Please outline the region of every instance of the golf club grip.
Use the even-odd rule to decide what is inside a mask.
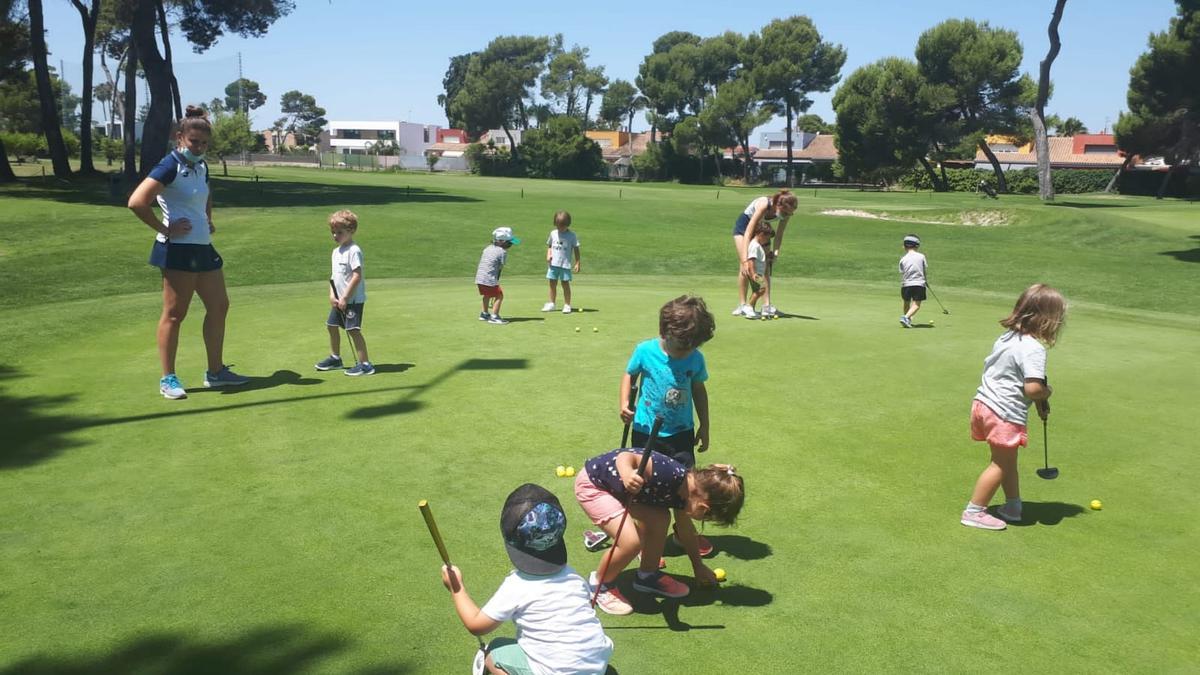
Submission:
[[[418,507],[424,519],[431,536],[445,565],[450,566],[451,562],[427,500],[422,500],[418,503]]]
[[[636,414],[636,405],[638,394],[638,388],[636,384],[631,387],[626,406],[634,409]],[[620,445],[620,448],[626,448],[632,423],[632,419],[630,422],[625,423],[623,429]]]
[[[329,279],[329,284],[333,293],[335,298],[340,300],[339,296],[336,289],[336,285],[333,279]]]
[[[658,439],[658,434],[664,421],[661,416],[656,416],[652,425],[646,446],[643,450],[642,457],[637,469],[637,475],[642,476],[648,463],[655,444]]]

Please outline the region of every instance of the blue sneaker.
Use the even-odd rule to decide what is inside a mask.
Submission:
[[[315,364],[315,369],[319,371],[326,371],[343,368],[343,363],[341,358],[330,355]]]
[[[899,320],[901,324],[904,328],[911,328],[912,324],[911,320],[906,316],[901,316]]]
[[[373,366],[370,362],[361,362],[350,368],[343,373],[348,376],[356,376],[371,375],[375,373],[375,370]]]
[[[172,373],[160,379],[160,392],[165,398],[174,400],[187,398],[187,394],[176,375]]]
[[[237,374],[230,370],[228,366],[223,366],[216,374],[205,371],[204,382],[204,386],[208,388],[230,386],[241,386],[249,383],[249,378]]]
[[[489,321],[491,315],[487,312],[481,312],[479,316],[479,320],[484,321]]]

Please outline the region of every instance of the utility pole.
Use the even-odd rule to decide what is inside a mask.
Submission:
[[[238,111],[244,114],[247,112],[244,106],[243,99],[243,80],[242,53],[238,51]]]

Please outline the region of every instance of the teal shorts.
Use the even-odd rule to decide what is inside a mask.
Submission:
[[[572,281],[572,272],[570,268],[566,267],[549,266],[546,276],[547,280],[568,282]]]
[[[523,650],[517,643],[514,638],[496,638],[489,642],[487,650],[494,664],[510,675],[535,675]]]

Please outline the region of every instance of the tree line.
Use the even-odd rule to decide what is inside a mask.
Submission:
[[[630,130],[639,111],[650,125],[650,147],[633,162],[644,177],[679,178],[685,173],[703,180],[708,161],[720,176],[724,148],[740,148],[742,179],[749,179],[751,132],[778,114],[785,118],[787,181],[794,173],[792,132],[800,129],[835,133],[844,176],[882,177],[920,165],[934,187],[945,189],[944,160],[973,158],[977,149],[991,162],[1001,190],[1006,180],[985,136],[996,132],[1043,143],[1047,128],[1064,135],[1087,131],[1076,118],[1059,119],[1043,112],[1052,91],[1048,73],[1059,48],[1057,29],[1066,0],[1052,3],[1051,47],[1038,82],[1019,70],[1023,50],[1015,32],[969,19],[950,19],[922,33],[910,58],[890,57],[854,70],[834,95],[834,125],[808,113],[814,93],[830,91],[840,80],[847,53],[842,46],[825,39],[806,15],[777,19],[747,35],[731,31],[708,37],[672,30],[653,41],[633,81],[609,77],[584,46],[567,44],[562,36],[499,36],[480,50],[451,57],[438,100],[451,124],[475,135],[496,127],[508,134],[512,153],[501,161],[515,165],[535,160],[535,175],[587,175],[599,172],[598,148],[572,139],[589,128]],[[143,143],[135,143],[133,125],[126,123],[120,148],[129,180],[145,173],[168,150],[170,124],[183,113],[172,58],[172,25],[194,51],[201,54],[226,33],[256,38],[295,7],[291,0],[70,0],[80,16],[84,95],[75,95],[48,65],[42,0],[0,0],[0,132],[0,179],[14,179],[3,139],[17,139],[16,155],[31,153],[29,138],[50,157],[56,176],[71,175],[67,157],[77,145],[82,173],[94,172],[93,149],[112,157],[118,147],[92,138],[93,99],[103,105],[106,117],[130,120],[134,109],[144,122]],[[1177,12],[1166,31],[1154,34],[1130,73],[1128,107],[1116,124],[1117,143],[1129,156],[1159,154],[1178,167],[1194,166],[1200,153],[1200,77],[1200,1],[1176,0]],[[236,81],[209,105],[222,129],[220,148],[242,148],[248,141],[248,112],[267,102],[255,81]],[[275,134],[293,133],[305,145],[325,126],[324,112],[312,96],[293,89],[281,96],[281,116],[271,128]],[[146,82],[150,98],[138,108],[138,78]],[[527,131],[524,151],[513,140],[514,129]],[[94,84],[94,55],[98,56],[104,81]]]

